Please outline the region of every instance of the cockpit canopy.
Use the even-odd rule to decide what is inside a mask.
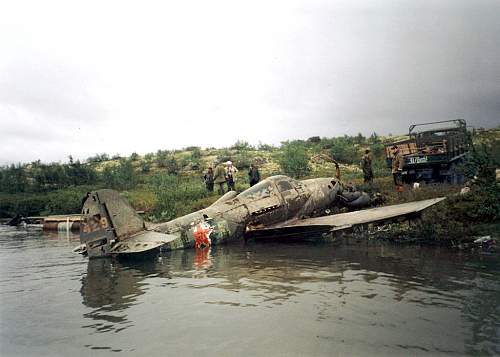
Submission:
[[[275,190],[280,193],[285,191],[292,190],[300,185],[299,181],[283,175],[278,175],[269,177],[250,188],[239,194],[237,197],[241,198],[258,197],[263,197],[268,196]]]

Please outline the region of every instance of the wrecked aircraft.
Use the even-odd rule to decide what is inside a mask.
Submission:
[[[83,205],[80,238],[81,245],[75,248],[75,252],[87,255],[91,258],[111,256],[128,255],[156,250],[171,250],[187,248],[200,248],[250,237],[272,236],[275,240],[285,236],[344,230],[356,226],[371,223],[386,222],[392,219],[417,215],[424,209],[444,199],[440,198],[319,217],[328,208],[338,202],[355,207],[370,203],[369,197],[366,193],[346,191],[346,186],[336,178],[319,178],[300,181],[286,176],[271,176],[239,194],[234,191],[229,191],[209,207],[165,223],[147,225],[129,204],[116,191],[105,189],[89,193]]]

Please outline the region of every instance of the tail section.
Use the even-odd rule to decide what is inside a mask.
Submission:
[[[82,209],[82,221],[80,231],[80,242],[83,244],[75,250],[80,253],[88,254],[89,258],[98,257],[103,257],[116,254],[131,253],[138,253],[156,248],[176,238],[175,236],[149,231],[147,231],[143,220],[123,197],[120,196],[118,192],[108,189],[104,189],[88,193]]]

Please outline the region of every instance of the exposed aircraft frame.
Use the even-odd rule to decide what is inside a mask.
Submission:
[[[342,198],[351,195],[350,206],[357,206],[370,203],[370,197],[365,193],[347,192],[344,184],[337,178],[319,178],[300,181],[280,175],[270,177],[239,194],[233,191],[227,193],[209,207],[164,223],[147,225],[129,204],[116,191],[105,189],[90,193],[84,203],[82,210],[82,218],[80,238],[81,244],[75,251],[87,255],[91,258],[141,253],[156,249],[167,250],[202,247],[239,240],[248,237],[273,236],[276,240],[280,237],[315,232],[341,231],[359,225],[382,222],[415,215],[445,198],[440,198],[327,216],[317,217]]]

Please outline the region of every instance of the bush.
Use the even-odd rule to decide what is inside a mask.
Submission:
[[[358,147],[354,145],[351,139],[344,137],[333,138],[331,144],[330,151],[332,155],[337,161],[348,164],[351,164],[359,162],[361,156],[360,155]]]
[[[192,151],[191,152],[191,159],[194,161],[199,160],[201,157],[201,151],[199,147],[194,147]]]
[[[78,188],[73,188],[51,192],[47,197],[44,212],[40,212],[43,214],[65,214],[80,213],[82,205],[82,200],[86,193],[87,192],[92,190],[88,188],[80,187]]]
[[[148,153],[144,155],[144,161],[148,163],[152,163],[154,161],[154,157],[155,157],[154,153]]]
[[[278,157],[278,161],[281,168],[287,175],[297,178],[304,177],[310,172],[309,159],[305,145],[301,142],[293,141],[295,142],[287,142],[282,144],[283,153]]]
[[[44,212],[46,197],[42,194],[29,194],[19,193],[17,194],[0,194],[0,217],[13,217],[18,214],[25,216],[31,216],[40,215],[43,210]]]
[[[248,142],[240,140],[239,140],[234,144],[230,147],[230,148],[234,150],[243,151],[254,150],[254,146],[253,148]]]
[[[224,162],[233,160],[232,159],[232,153],[228,149],[224,149],[219,152],[219,153],[216,160],[219,162]]]
[[[234,163],[233,163],[236,167],[236,168],[240,170],[243,169],[248,169],[252,163],[252,159],[250,155],[246,152],[241,152],[235,156]]]
[[[79,186],[46,193],[36,193],[0,194],[0,217],[12,217],[18,214],[25,216],[33,216],[59,214],[71,214],[80,212],[83,198],[87,192],[97,189],[95,186]]]
[[[105,153],[101,153],[103,154],[97,154],[88,158],[87,158],[86,162],[89,163],[98,163],[109,160],[109,155]]]
[[[151,169],[151,164],[148,162],[143,162],[141,165],[141,172],[144,173],[149,173]]]
[[[167,166],[167,162],[169,157],[169,152],[165,150],[158,150],[156,154],[156,162],[159,168],[164,168]]]
[[[106,166],[102,173],[102,180],[108,188],[109,187],[120,190],[134,188],[138,181],[138,178],[131,161],[126,159],[121,159],[118,165],[114,166]]]
[[[307,139],[308,142],[313,143],[319,143],[321,142],[321,138],[318,136],[312,136]]]
[[[209,195],[202,180],[194,178],[182,178],[174,175],[156,174],[151,178],[150,183],[153,191],[156,197],[157,203],[152,215],[157,219],[162,220],[170,220],[176,217],[190,213],[194,210],[193,205],[199,200],[208,197]]]
[[[260,151],[266,151],[271,152],[277,149],[276,148],[276,147],[272,145],[261,143],[259,142],[257,149]]]

